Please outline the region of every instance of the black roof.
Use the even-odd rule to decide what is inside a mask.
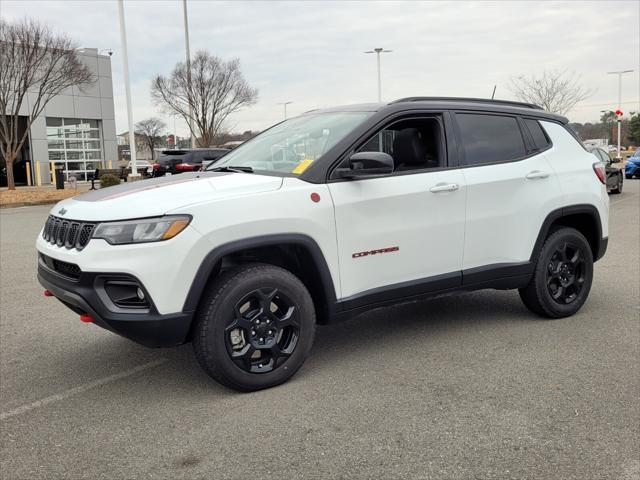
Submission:
[[[466,110],[510,113],[548,119],[564,124],[568,123],[568,119],[560,115],[545,111],[540,106],[533,104],[508,100],[454,97],[426,97],[418,96],[402,98],[388,103],[373,103],[342,106],[312,110],[304,114],[324,113],[346,111],[357,111],[380,112],[384,110],[391,112],[406,110],[421,109]]]
[[[502,105],[515,106],[543,110],[540,106],[530,103],[520,102],[507,100],[495,99],[472,98],[460,97],[405,97],[391,102],[391,104],[409,102],[426,102],[430,101],[443,102],[481,103],[497,105]]]

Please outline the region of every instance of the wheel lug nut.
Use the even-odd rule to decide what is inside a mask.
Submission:
[[[260,338],[259,341],[262,342],[265,340],[262,338]]]
[[[256,332],[253,330],[249,333],[253,336],[255,336]]]
[[[269,318],[268,320],[267,318],[266,323],[269,324],[270,322]]]

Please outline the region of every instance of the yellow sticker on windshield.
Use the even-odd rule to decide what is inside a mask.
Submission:
[[[304,172],[311,164],[314,161],[311,159],[303,159],[292,171],[292,173],[296,174],[300,174]]]

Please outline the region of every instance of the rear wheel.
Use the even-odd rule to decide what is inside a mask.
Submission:
[[[585,237],[578,230],[564,227],[554,231],[549,235],[542,248],[535,268],[533,278],[527,287],[519,290],[520,296],[525,306],[535,313],[548,318],[559,318],[572,315],[578,311],[585,302],[590,290],[593,276],[593,259],[591,249]]]
[[[311,348],[315,332],[315,312],[311,297],[305,286],[295,275],[279,267],[263,264],[252,264],[238,267],[224,273],[212,285],[201,304],[194,333],[193,345],[197,360],[205,371],[218,382],[240,391],[252,391],[271,387],[285,382],[301,367]]]
[[[623,177],[621,174],[618,176],[618,180],[616,186],[611,191],[611,193],[615,194],[619,194],[622,193],[623,185]]]

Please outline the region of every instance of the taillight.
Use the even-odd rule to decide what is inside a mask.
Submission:
[[[153,166],[153,170],[159,170],[161,167],[159,163],[154,163]]]
[[[603,185],[607,184],[606,183],[606,172],[604,164],[600,162],[595,162],[592,166],[595,173],[598,178]]]
[[[176,170],[181,171],[192,171],[195,169],[194,165],[183,163],[179,164],[178,163],[175,167]]]

